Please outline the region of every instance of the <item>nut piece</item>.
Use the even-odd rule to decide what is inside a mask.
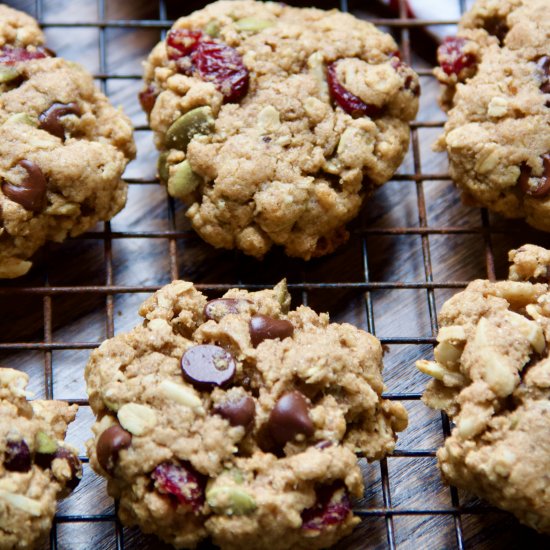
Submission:
[[[193,171],[188,160],[185,160],[175,166],[172,175],[169,177],[167,186],[168,192],[172,197],[179,198],[183,198],[196,189],[203,181],[201,177]]]
[[[151,408],[149,406],[135,403],[127,403],[120,407],[117,415],[120,423],[124,429],[137,436],[141,436],[151,431],[157,424],[156,412]]]
[[[214,487],[206,491],[206,497],[208,504],[215,512],[227,515],[246,515],[250,514],[256,510],[257,506],[256,502],[249,493],[242,489],[237,487]]]
[[[517,328],[520,333],[530,342],[534,350],[538,353],[543,353],[546,344],[542,327],[535,321],[532,321],[517,313],[510,311],[506,312],[506,319]]]
[[[461,387],[466,384],[466,378],[461,374],[457,372],[451,372],[442,365],[434,361],[420,360],[416,362],[416,367],[422,372],[442,382],[445,386],[454,387],[456,386]]]
[[[326,68],[323,55],[320,51],[317,51],[308,58],[308,65],[309,73],[318,81],[321,99],[328,101],[329,95],[329,90],[326,75]]]
[[[496,96],[492,98],[488,105],[487,113],[491,117],[500,118],[506,115],[508,111],[508,102],[506,98]]]
[[[159,385],[158,389],[160,394],[161,394],[166,398],[193,409],[200,410],[202,409],[202,401],[192,389],[169,380],[163,380]]]
[[[42,511],[42,507],[40,502],[34,499],[29,498],[23,495],[16,494],[0,489],[0,500],[4,500],[9,505],[24,511],[33,516],[37,517],[41,515]]]
[[[196,108],[179,117],[169,128],[166,134],[166,147],[170,149],[177,149],[186,153],[188,145],[195,135],[212,133],[214,126],[214,119],[212,115],[212,109],[208,106]]]
[[[280,116],[279,111],[272,106],[268,105],[259,112],[258,117],[258,125],[260,128],[262,130],[269,133],[274,132],[280,127]]]

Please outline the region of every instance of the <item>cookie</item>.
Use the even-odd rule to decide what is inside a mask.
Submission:
[[[36,548],[50,530],[58,499],[67,496],[78,484],[82,476],[82,469],[76,449],[66,443],[64,439],[68,424],[74,420],[78,406],[58,401],[35,400],[28,403],[25,388],[28,382],[28,376],[22,372],[6,368],[0,368],[0,548],[7,550],[29,549]]]
[[[457,37],[447,38],[438,51],[440,66],[434,72],[444,86],[442,101],[444,108],[450,108],[444,133],[436,143],[435,149],[448,152],[451,177],[462,192],[465,204],[483,206],[508,218],[524,218],[530,225],[546,231],[550,230],[550,22],[547,16],[548,4],[546,0],[508,0],[497,2],[490,0],[478,0],[461,21]]]
[[[401,60],[395,40],[372,25],[336,10],[298,9],[278,3],[246,1],[218,1],[176,22],[165,40],[155,47],[145,65],[145,87],[140,97],[160,152],[158,173],[171,195],[185,200],[189,206],[187,215],[199,236],[216,247],[239,250],[261,259],[274,244],[283,247],[287,255],[308,259],[331,252],[349,237],[345,225],[357,215],[364,198],[393,175],[409,148],[409,122],[417,115],[419,88],[418,76]]]
[[[94,84],[92,76],[75,63],[54,57],[52,52],[43,46],[43,36],[33,18],[4,6],[0,7],[0,278],[11,278],[23,275],[32,267],[31,255],[47,241],[62,241],[69,236],[78,235],[94,226],[98,221],[111,219],[125,204],[127,188],[121,177],[127,163],[135,154],[130,120],[119,110],[114,108]]]
[[[90,405],[97,418],[88,450],[92,467],[107,480],[108,493],[119,501],[119,516],[125,525],[137,525],[179,548],[193,547],[208,536],[223,549],[253,548],[324,548],[350,532],[359,520],[352,515],[350,498],[362,496],[363,483],[355,452],[361,452],[370,460],[382,458],[393,450],[397,433],[407,426],[407,413],[401,404],[383,399],[382,348],[377,338],[348,324],[330,324],[327,314],[318,314],[305,306],[289,312],[290,298],[283,280],[274,289],[255,292],[234,289],[211,302],[189,282],[176,281],[161,289],[143,303],[139,312],[145,322],[131,331],[108,340],[93,352],[85,372]]]
[[[444,304],[439,317],[440,327],[433,361],[419,361],[416,366],[423,372],[433,377],[423,396],[423,401],[432,408],[444,410],[456,425],[437,454],[440,470],[445,481],[460,488],[468,490],[498,507],[511,512],[523,523],[543,533],[550,534],[550,498],[548,474],[550,470],[550,360],[548,356],[550,337],[550,290],[548,284],[550,272],[550,251],[531,245],[510,252],[511,266],[509,280],[497,282],[477,280]]]

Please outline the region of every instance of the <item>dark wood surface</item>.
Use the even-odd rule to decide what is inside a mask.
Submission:
[[[510,222],[461,205],[458,194],[446,176],[446,156],[431,152],[431,145],[441,129],[423,126],[445,120],[436,103],[437,85],[432,77],[423,75],[421,104],[415,136],[416,141],[399,171],[400,177],[384,186],[365,205],[360,219],[354,223],[351,241],[332,256],[307,263],[288,259],[276,251],[261,263],[232,252],[214,250],[194,236],[176,239],[148,238],[144,233],[189,229],[182,204],[170,205],[164,189],[156,183],[132,183],[127,207],[111,222],[112,239],[107,238],[103,224],[83,237],[49,247],[37,256],[36,266],[28,276],[15,281],[0,281],[0,344],[11,344],[17,349],[0,348],[0,364],[27,371],[31,378],[30,388],[39,398],[48,395],[44,373],[51,363],[55,399],[86,399],[83,371],[91,348],[113,332],[126,331],[139,322],[136,309],[152,288],[168,283],[175,275],[209,287],[221,284],[272,285],[285,275],[293,288],[294,306],[304,301],[319,311],[329,311],[333,320],[350,322],[366,329],[371,328],[386,343],[385,374],[389,393],[419,394],[427,381],[413,366],[416,359],[432,356],[433,311],[469,280],[493,274],[489,251],[498,278],[506,275],[506,251],[527,241],[550,246],[549,236],[531,229],[521,222]],[[391,507],[395,514],[368,515],[352,535],[337,547],[343,549],[385,549],[391,537],[398,549],[458,549],[454,515],[440,513],[453,507],[450,490],[440,480],[434,458],[428,455],[444,441],[442,417],[414,398],[403,401],[410,414],[410,427],[399,438],[397,451],[417,451],[420,456],[391,456],[385,463],[363,464],[367,492],[356,508],[370,511]],[[50,47],[66,58],[82,62],[93,74],[140,75],[142,61],[159,38],[159,29],[106,27],[104,34],[94,26],[60,27],[47,23],[96,22],[101,16],[100,4],[83,0],[44,0],[42,14]],[[113,501],[105,493],[105,483],[85,465],[84,479],[74,494],[59,506],[60,521],[55,530],[58,550],[116,549],[115,521],[84,521],[91,516],[114,513]],[[498,511],[481,512],[489,506],[462,492],[459,505],[476,510],[459,516],[465,549],[550,548],[550,541],[519,525],[512,516]],[[114,103],[123,106],[138,128],[146,123],[136,98],[141,82],[136,78],[106,80],[106,90]],[[159,18],[158,4],[153,1],[105,1],[105,20],[143,20]],[[149,130],[137,130],[138,158],[128,168],[126,177],[142,182],[154,179],[156,155]],[[92,420],[90,409],[83,405],[68,437],[83,453]],[[137,529],[124,529],[124,549],[157,549],[165,547],[155,538],[143,536]],[[414,34],[411,40],[424,57],[414,56],[414,67],[427,70],[433,61],[434,45],[424,34]],[[167,2],[167,18],[174,18],[202,5],[203,1]],[[349,2],[350,9],[363,17],[374,2]],[[36,3],[22,0],[7,3],[35,15]],[[108,285],[118,287],[114,294],[93,292],[88,288]],[[105,38],[106,66],[101,66],[100,43]],[[39,290],[47,284],[56,290],[49,298]],[[424,174],[428,177],[417,184],[410,174]],[[40,348],[45,339],[55,344],[53,350]],[[324,1],[316,5],[333,8],[338,2]],[[382,483],[382,472],[387,470],[387,484]],[[35,292],[23,291],[23,287],[36,287]],[[426,289],[430,276],[435,284]]]

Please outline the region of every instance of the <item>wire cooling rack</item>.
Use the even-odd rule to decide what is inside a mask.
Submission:
[[[15,1],[8,3],[35,16],[45,28],[49,44],[60,55],[81,62],[94,73],[99,85],[115,104],[122,104],[135,124],[138,156],[125,173],[130,188],[127,208],[112,221],[62,245],[51,245],[38,256],[31,274],[17,281],[0,281],[0,363],[27,371],[31,377],[30,389],[39,397],[65,399],[81,407],[67,438],[83,450],[93,418],[86,400],[83,372],[89,352],[104,339],[137,324],[136,306],[150,293],[176,277],[191,280],[212,297],[236,286],[251,289],[264,288],[286,275],[295,306],[303,302],[320,311],[329,311],[333,320],[351,322],[377,335],[386,347],[385,368],[388,398],[402,401],[410,413],[410,428],[400,436],[394,456],[370,466],[361,458],[366,488],[365,497],[354,505],[363,520],[351,536],[337,546],[342,549],[385,548],[549,548],[550,541],[519,525],[512,517],[441,483],[434,453],[450,430],[448,418],[425,407],[419,400],[427,378],[414,369],[414,361],[431,355],[437,329],[437,312],[442,302],[472,279],[504,277],[507,250],[528,241],[548,246],[548,237],[520,223],[494,218],[485,211],[462,206],[446,172],[446,157],[431,152],[431,145],[443,125],[444,115],[436,106],[438,87],[431,74],[435,45],[424,29],[452,25],[441,2],[440,20],[409,20],[404,0],[398,1],[400,17],[391,19],[387,9],[366,0],[333,0],[290,3],[340,9],[368,19],[397,37],[403,57],[420,74],[423,91],[418,119],[411,124],[411,149],[397,175],[368,201],[359,220],[353,223],[351,242],[331,256],[306,263],[288,259],[275,250],[261,264],[236,253],[215,250],[198,239],[185,220],[183,206],[171,200],[155,178],[155,154],[151,134],[136,99],[141,77],[140,62],[177,17],[203,6],[206,2],[119,2],[75,0]],[[165,548],[156,538],[142,535],[137,529],[123,528],[116,518],[115,505],[105,492],[104,482],[90,470],[85,455],[84,479],[74,494],[60,505],[47,548],[72,550]],[[466,8],[464,0],[457,0],[461,13]]]

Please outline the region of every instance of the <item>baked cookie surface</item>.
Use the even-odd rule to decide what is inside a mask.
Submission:
[[[12,278],[23,275],[31,268],[31,255],[47,241],[63,241],[66,237],[77,235],[94,226],[98,221],[111,219],[125,204],[127,187],[121,177],[127,162],[136,155],[130,120],[119,110],[114,108],[95,86],[91,75],[78,65],[60,58],[52,57],[53,53],[43,46],[44,38],[35,21],[27,15],[0,5],[0,277]]]
[[[187,215],[200,236],[216,247],[237,248],[260,259],[273,245],[282,245],[288,255],[307,259],[329,253],[348,238],[345,224],[355,217],[365,196],[392,176],[407,151],[409,136],[408,122],[415,117],[418,106],[419,83],[417,75],[398,58],[399,51],[393,39],[370,24],[335,10],[298,9],[277,3],[246,1],[220,1],[175,22],[166,40],[155,47],[145,65],[145,88],[140,97],[160,150],[159,176],[168,186],[168,192],[190,204]]]
[[[434,353],[436,361],[418,361],[417,368],[434,378],[427,387],[422,400],[430,407],[445,410],[456,426],[437,454],[440,469],[443,477],[448,483],[467,490],[512,513],[523,523],[543,533],[550,534],[550,380],[550,360],[548,356],[548,343],[550,339],[550,293],[549,286],[550,251],[531,245],[510,252],[511,265],[509,280],[497,282],[477,280],[444,304],[439,317],[440,328]]]
[[[208,301],[190,282],[176,281],[155,293],[139,309],[145,323],[130,332],[105,341],[92,355],[85,372],[90,404],[97,419],[88,448],[92,468],[107,478],[109,494],[119,500],[119,515],[126,525],[138,524],[145,532],[152,532],[177,547],[193,547],[209,535],[221,548],[324,548],[338,541],[359,521],[351,512],[350,498],[362,495],[363,481],[355,452],[362,452],[369,460],[382,458],[394,449],[396,434],[407,426],[407,414],[401,404],[382,399],[382,349],[378,339],[350,325],[330,324],[327,314],[317,314],[305,306],[289,312],[290,297],[283,281],[272,290],[249,293],[243,290],[230,290],[220,299]]]
[[[68,424],[73,421],[78,407],[59,401],[36,400],[28,403],[25,388],[29,379],[26,374],[12,369],[0,368],[0,550],[35,549],[50,530],[58,499],[68,495],[78,484],[83,474],[77,450],[63,441]]]
[[[442,105],[449,110],[445,131],[436,144],[437,149],[448,152],[451,176],[463,194],[464,202],[484,206],[508,218],[524,218],[532,226],[548,231],[550,227],[550,24],[547,0],[508,0],[497,2],[490,0],[478,0],[461,21],[457,38],[448,38],[438,51],[440,66],[434,73],[444,85]]]

